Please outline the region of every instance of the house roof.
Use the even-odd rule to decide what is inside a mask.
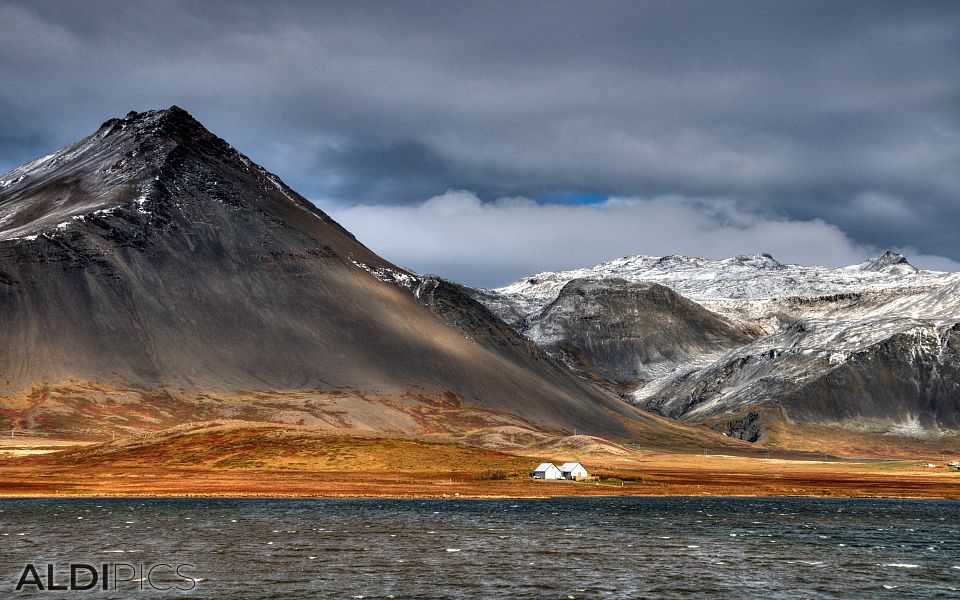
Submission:
[[[545,471],[550,469],[551,468],[556,468],[556,466],[552,463],[541,463],[534,471],[534,472]]]
[[[570,472],[574,470],[578,467],[586,472],[586,470],[580,463],[576,463],[568,462],[559,467],[561,472]]]

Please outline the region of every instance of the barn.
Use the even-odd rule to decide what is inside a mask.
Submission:
[[[554,480],[562,478],[561,471],[552,463],[542,463],[532,473],[533,478],[540,479],[552,479]]]
[[[565,463],[558,468],[563,478],[570,480],[580,480],[589,478],[588,471],[579,463]]]

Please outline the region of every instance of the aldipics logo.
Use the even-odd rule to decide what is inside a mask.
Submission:
[[[109,563],[96,566],[84,563],[73,563],[66,565],[48,564],[44,565],[26,564],[16,585],[15,591],[90,591],[94,590],[117,591],[189,591],[195,589],[199,580],[191,574],[195,566],[187,563],[175,564],[164,563],[150,564]]]

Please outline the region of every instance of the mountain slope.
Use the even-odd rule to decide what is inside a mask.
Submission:
[[[384,395],[449,395],[482,408],[513,413],[541,426],[628,437],[632,420],[646,415],[581,381],[506,328],[490,330],[483,344],[471,324],[496,319],[475,301],[456,303],[435,314],[403,286],[376,276],[375,272],[413,277],[370,251],[321,211],[211,133],[177,107],[108,120],[95,134],[50,156],[18,168],[0,180],[0,340],[0,402],[10,407],[29,403],[29,391],[39,385],[76,380],[191,393],[309,389],[358,391]]]
[[[547,350],[586,362],[587,366],[601,376],[621,386],[631,387],[640,381],[650,380],[695,356],[734,348],[747,343],[753,338],[695,303],[680,296],[665,286],[617,279],[597,280],[576,279],[566,283],[555,299],[540,312],[527,320],[523,333]]]
[[[770,336],[729,353],[708,366],[662,382],[639,399],[642,405],[668,416],[709,425],[732,436],[751,441],[761,440],[767,427],[784,423],[797,427],[837,425],[856,431],[921,438],[955,435],[960,429],[960,339],[958,325],[937,326],[923,321],[906,320],[894,330],[883,332],[884,322],[855,323],[841,330],[834,324],[803,320],[778,336]],[[829,328],[831,342],[815,341]]]

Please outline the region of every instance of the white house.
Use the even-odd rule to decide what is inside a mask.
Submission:
[[[552,479],[554,480],[562,478],[561,471],[552,463],[541,463],[534,471],[532,475],[534,478],[541,479]]]
[[[589,477],[588,471],[579,463],[570,463],[568,462],[559,467],[559,471],[564,479],[577,480],[585,479]]]

